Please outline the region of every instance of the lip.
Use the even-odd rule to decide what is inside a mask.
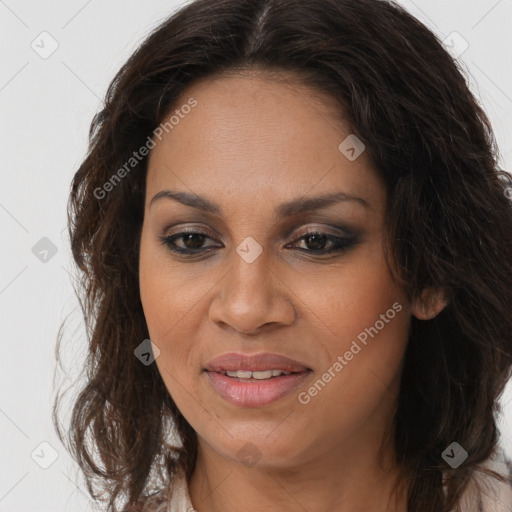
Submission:
[[[276,377],[260,382],[245,382],[235,377],[229,377],[220,373],[210,371],[206,371],[212,386],[218,394],[228,402],[236,406],[243,407],[262,407],[277,401],[293,391],[303,384],[305,380],[309,378],[311,370],[295,373],[285,376]]]
[[[214,390],[224,399],[233,405],[240,407],[262,407],[277,401],[301,386],[310,376],[312,370],[299,362],[278,354],[264,353],[249,355],[233,353],[228,353],[215,358],[206,365],[205,371]],[[280,369],[293,373],[285,376],[281,376],[259,381],[240,379],[236,377],[230,377],[220,372],[241,370],[262,371],[271,369]]]
[[[260,353],[251,355],[236,353],[226,353],[213,359],[206,364],[205,369],[210,372],[235,371],[241,370],[262,371],[273,369],[280,369],[289,372],[303,372],[311,369],[307,366],[293,359],[274,353]]]

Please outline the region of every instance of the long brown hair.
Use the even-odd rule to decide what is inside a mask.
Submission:
[[[364,142],[368,156],[387,185],[386,252],[410,299],[419,298],[424,288],[433,286],[445,290],[449,305],[434,319],[422,322],[413,317],[394,426],[396,454],[404,469],[402,489],[410,512],[441,512],[453,509],[480,464],[491,456],[497,445],[498,399],[510,375],[512,354],[512,178],[497,167],[498,150],[488,118],[469,90],[462,71],[433,33],[396,3],[376,0],[197,0],[180,9],[155,29],[122,67],[108,88],[104,106],[91,123],[89,149],[72,182],[68,212],[72,255],[81,274],[78,292],[88,334],[87,382],[75,400],[66,439],[58,421],[59,396],[54,405],[54,421],[60,436],[80,465],[92,495],[106,499],[110,510],[135,510],[148,494],[171,480],[179,467],[192,474],[197,454],[197,436],[171,399],[154,364],[146,368],[134,355],[134,349],[149,336],[141,304],[138,283],[138,259],[145,190],[146,156],[128,169],[125,165],[175,106],[176,98],[197,79],[244,68],[294,72],[304,83],[328,93],[337,102],[353,133]],[[449,468],[440,455],[455,440],[468,452],[468,458],[458,469]],[[178,437],[182,445],[172,445],[170,433]]]

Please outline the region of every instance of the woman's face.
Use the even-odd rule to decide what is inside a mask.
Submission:
[[[321,457],[338,457],[363,439],[379,439],[393,414],[403,355],[407,340],[411,308],[402,289],[393,280],[383,252],[385,188],[360,146],[355,146],[348,130],[337,121],[338,111],[329,99],[306,87],[277,81],[261,75],[235,75],[198,82],[187,90],[176,104],[173,121],[161,133],[149,157],[144,221],[141,238],[140,263],[141,298],[151,340],[161,351],[155,362],[171,396],[199,437],[200,447],[238,463],[293,466]],[[269,373],[257,373],[249,383],[207,369],[214,358],[233,353],[241,355],[276,354],[296,361],[295,374],[267,379]],[[284,362],[264,358],[241,362],[236,356],[229,360],[235,367],[255,370],[284,369]],[[190,255],[171,251],[172,246],[192,251]],[[185,232],[189,233],[169,239],[167,246],[161,239]],[[333,200],[318,199],[333,193]],[[221,373],[225,362],[215,368]]]

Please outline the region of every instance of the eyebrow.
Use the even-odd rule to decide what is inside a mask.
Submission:
[[[276,207],[275,213],[278,218],[282,218],[322,209],[337,203],[349,201],[356,202],[367,208],[371,209],[366,200],[349,193],[340,191],[333,193],[328,193],[314,197],[309,198],[301,197],[291,200]],[[155,195],[150,201],[149,208],[157,201],[164,198],[176,201],[184,205],[198,209],[215,215],[222,216],[223,212],[222,208],[216,203],[206,198],[193,193],[170,190],[162,190]]]

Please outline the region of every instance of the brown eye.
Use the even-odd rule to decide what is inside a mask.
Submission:
[[[312,231],[304,234],[286,247],[291,248],[299,242],[303,242],[306,247],[297,247],[300,251],[319,255],[337,252],[341,252],[357,244],[358,240],[356,236],[338,236],[320,232]],[[208,239],[214,240],[213,237],[205,233],[197,231],[183,231],[172,235],[160,237],[161,243],[167,246],[169,250],[182,255],[198,255],[223,246],[215,245],[204,245]]]
[[[338,236],[320,232],[313,231],[305,234],[295,240],[292,244],[296,244],[298,242],[304,242],[306,249],[298,247],[300,251],[312,253],[325,254],[335,252],[340,252],[349,248],[357,244],[359,240],[354,236]],[[330,248],[327,247],[331,244]]]
[[[305,237],[304,238],[306,245],[309,249],[316,250],[321,250],[325,248],[325,246],[329,241],[328,237],[325,235],[316,234],[312,234]]]
[[[201,248],[202,244],[203,244],[206,237],[202,234],[198,233],[189,233],[178,238],[183,238],[183,243],[187,249],[197,249]]]
[[[205,240],[214,238],[205,233],[197,231],[183,231],[181,232],[167,236],[159,237],[161,243],[167,246],[170,251],[182,254],[199,254],[210,250],[219,246],[212,245],[208,246],[204,246]]]

